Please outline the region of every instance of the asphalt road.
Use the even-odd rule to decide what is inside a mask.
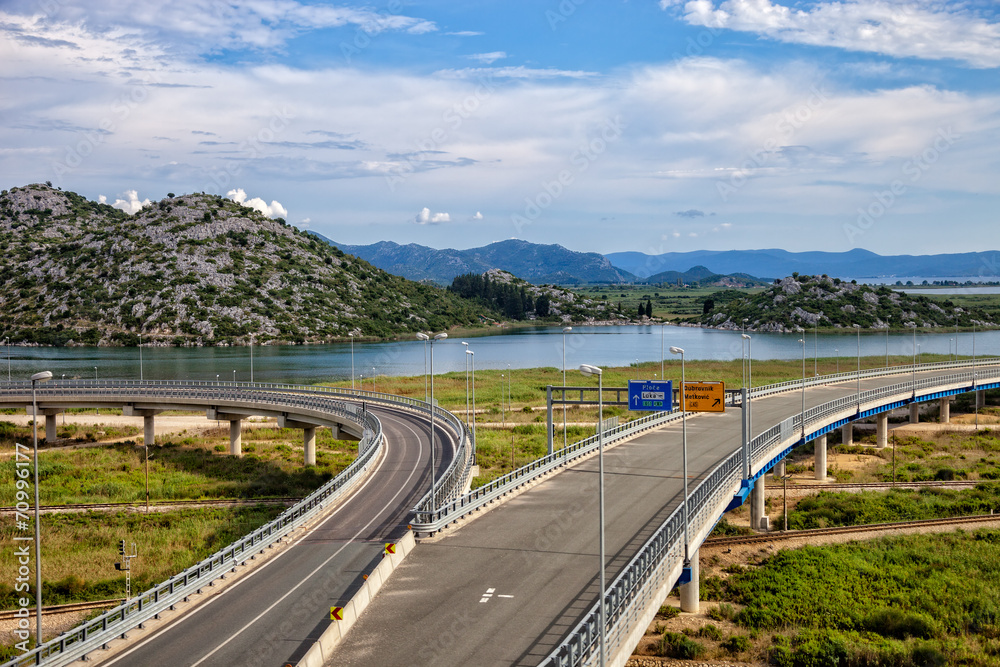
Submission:
[[[328,665],[346,666],[423,665],[537,665],[581,619],[598,598],[598,459],[594,457],[565,470],[440,539],[422,542],[396,571],[347,636]],[[683,499],[681,423],[675,422],[605,451],[607,579],[609,583]],[[687,419],[690,489],[725,457],[740,446],[741,428],[739,409],[722,414],[704,414]],[[801,393],[792,392],[753,401],[754,434],[759,433],[801,411]],[[806,389],[806,408],[856,393],[855,382]],[[862,390],[903,381],[898,376],[861,381]]]
[[[385,542],[398,540],[405,533],[410,511],[429,486],[429,424],[407,412],[384,408],[372,408],[381,421],[386,438],[386,452],[371,476],[324,520],[298,539],[293,545],[221,592],[116,656],[98,664],[124,667],[157,665],[215,667],[239,665],[243,667],[294,664],[329,624],[329,607],[345,603],[362,584],[361,574],[370,572],[380,561]],[[453,456],[456,443],[452,434],[435,425],[438,472],[445,470]],[[100,661],[99,652],[91,657]]]

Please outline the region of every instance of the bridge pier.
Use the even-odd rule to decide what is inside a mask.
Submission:
[[[914,402],[909,405],[909,424],[915,424],[919,423],[919,403]]]
[[[303,428],[304,454],[304,461],[305,465],[316,465],[316,426]]]
[[[751,528],[755,531],[767,531],[768,518],[765,512],[765,476],[761,475],[755,482],[750,495]]]
[[[888,441],[888,412],[884,412],[877,415],[877,438],[876,449],[882,449],[886,448]]]
[[[160,414],[163,410],[145,409],[137,409],[132,405],[126,405],[122,407],[123,416],[143,417],[144,445],[151,446],[155,444],[155,415]]]
[[[774,465],[773,472],[773,478],[778,479],[785,476],[786,472],[786,461],[783,459]]]
[[[818,481],[825,481],[827,477],[827,436],[823,435],[814,440],[814,463],[815,479]]]
[[[943,397],[939,399],[940,408],[939,411],[939,422],[943,424],[950,423],[950,397]]]
[[[60,409],[41,409],[38,414],[45,417],[45,423],[44,427],[45,433],[45,437],[39,439],[49,443],[54,442],[57,438],[56,428],[57,428],[56,418],[59,413],[64,411]],[[34,431],[37,432],[38,415],[33,414],[31,405],[26,407],[26,414],[32,416],[32,420],[34,424]]]
[[[699,550],[695,548],[690,554],[691,581],[679,587],[680,601],[681,612],[698,613],[700,608],[699,601],[700,573]]]
[[[230,455],[240,457],[242,456],[241,427],[242,419],[230,419]]]
[[[853,428],[854,428],[852,423],[848,423],[841,427],[841,434],[842,444],[845,446],[853,446]]]

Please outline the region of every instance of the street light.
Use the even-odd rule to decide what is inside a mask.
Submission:
[[[466,349],[467,358],[471,358],[472,372],[472,417],[473,439],[473,463],[477,463],[476,436],[476,425],[475,388],[475,374],[474,351]]]
[[[351,357],[352,377],[351,375],[352,383],[352,391],[355,390],[355,377],[354,354],[354,338],[355,334],[351,331],[349,334],[351,341]]]
[[[34,515],[34,526],[36,585],[35,597],[36,605],[36,646],[40,646],[42,642],[42,593],[40,537],[39,481],[38,472],[39,467],[38,458],[38,414],[36,390],[37,383],[51,379],[53,374],[49,371],[42,371],[31,376],[32,390],[33,416],[34,471],[34,498],[35,502]],[[47,433],[47,438],[51,435]]]
[[[143,376],[143,366],[142,351],[142,347],[141,330],[138,335],[139,339],[138,352],[139,350],[140,372],[140,381],[143,381],[144,377]]]
[[[814,323],[814,376],[818,376],[818,321],[819,317],[817,315],[817,319]]]
[[[606,623],[605,592],[605,551],[604,486],[603,443],[603,431],[602,368],[590,365],[584,364],[579,367],[580,372],[586,376],[596,375],[598,379],[598,403],[599,407],[598,422],[599,484],[599,551],[600,565],[599,569],[600,591],[599,607],[600,653],[600,666],[605,665],[606,657],[605,639]]]
[[[4,342],[5,342],[7,348],[8,364],[8,382],[11,382],[11,363],[10,344],[9,337],[6,337]]]
[[[562,361],[563,381],[562,383],[564,388],[566,385],[566,334],[572,331],[572,327],[565,327],[562,329],[563,339],[563,357]],[[563,402],[563,419],[564,451],[567,446],[567,408],[565,402]],[[565,400],[565,394],[561,397]],[[662,356],[662,347],[661,349],[661,358]]]
[[[679,347],[673,346],[669,348],[671,353],[680,355],[682,363],[682,375],[680,393],[680,405],[682,413],[682,458],[683,462],[684,512],[684,569],[690,568],[689,545],[688,526],[689,522],[688,501],[688,475],[687,452],[686,423],[686,415],[685,384],[686,380],[685,361],[685,350]],[[690,582],[697,587],[697,582]]]
[[[469,355],[467,354],[465,355],[466,363],[466,417],[467,427],[469,424]],[[462,344],[467,352],[469,351],[469,343],[462,340]]]
[[[95,376],[95,385],[98,379],[98,370],[97,366],[94,366]],[[96,414],[99,415],[99,408],[96,408]]]
[[[750,397],[752,392],[752,339],[750,335],[746,334],[742,334],[742,338],[746,340],[748,352],[747,356],[748,362],[748,379],[747,386],[748,390],[747,397],[747,426],[748,438],[752,438],[752,410]]]
[[[861,326],[855,323],[854,327],[857,331],[857,384],[858,408],[859,416],[861,411],[861,355],[860,334]]]
[[[373,388],[372,390],[374,394],[376,390],[375,383],[377,374],[376,370],[373,366],[372,371],[372,375]]]
[[[234,368],[233,373],[233,382],[235,385],[236,381],[236,371]]]
[[[448,333],[442,332],[431,337],[421,332],[417,332],[417,339],[430,342],[430,385],[431,441],[430,445],[431,465],[431,479],[430,494],[431,512],[434,512],[436,508],[435,477],[435,435],[434,416],[435,412],[433,392],[433,345],[434,341],[446,339]]]
[[[254,381],[253,352],[253,334],[250,334],[250,382],[253,383]]]
[[[836,373],[839,374],[839,349],[835,347],[836,361],[837,364],[836,369]]]
[[[802,347],[802,374],[801,397],[801,430],[803,441],[805,437],[804,429],[805,427],[805,419],[804,417],[805,409],[805,341],[804,338],[798,340]]]

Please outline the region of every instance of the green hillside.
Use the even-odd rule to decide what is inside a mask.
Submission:
[[[859,324],[863,329],[948,328],[996,327],[995,318],[980,308],[961,307],[949,300],[941,300],[897,292],[886,286],[861,285],[826,276],[794,275],[777,281],[766,290],[752,295],[734,290],[715,293],[704,301],[704,312],[698,321],[703,325],[725,329],[741,329],[745,318],[747,330],[771,332],[788,332],[800,328],[850,328]]]
[[[278,220],[270,220],[254,210],[218,196],[195,194],[167,198],[133,215],[45,185],[31,185],[0,192],[0,308],[4,314],[0,327],[0,338],[9,337],[12,343],[111,345],[144,343],[206,345],[248,342],[252,332],[257,343],[303,343],[343,339],[350,335],[385,337],[478,322],[483,307],[440,288],[415,283],[384,272]]]

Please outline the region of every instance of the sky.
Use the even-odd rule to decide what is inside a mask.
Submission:
[[[223,195],[344,244],[415,243],[437,248],[470,248],[512,238],[599,253],[781,248],[792,251],[866,249],[882,254],[933,254],[1000,249],[1000,7],[994,0],[466,0],[399,0],[331,3],[300,0],[34,0],[2,0],[0,18],[0,189],[45,181],[133,212],[172,193],[206,192]]]

